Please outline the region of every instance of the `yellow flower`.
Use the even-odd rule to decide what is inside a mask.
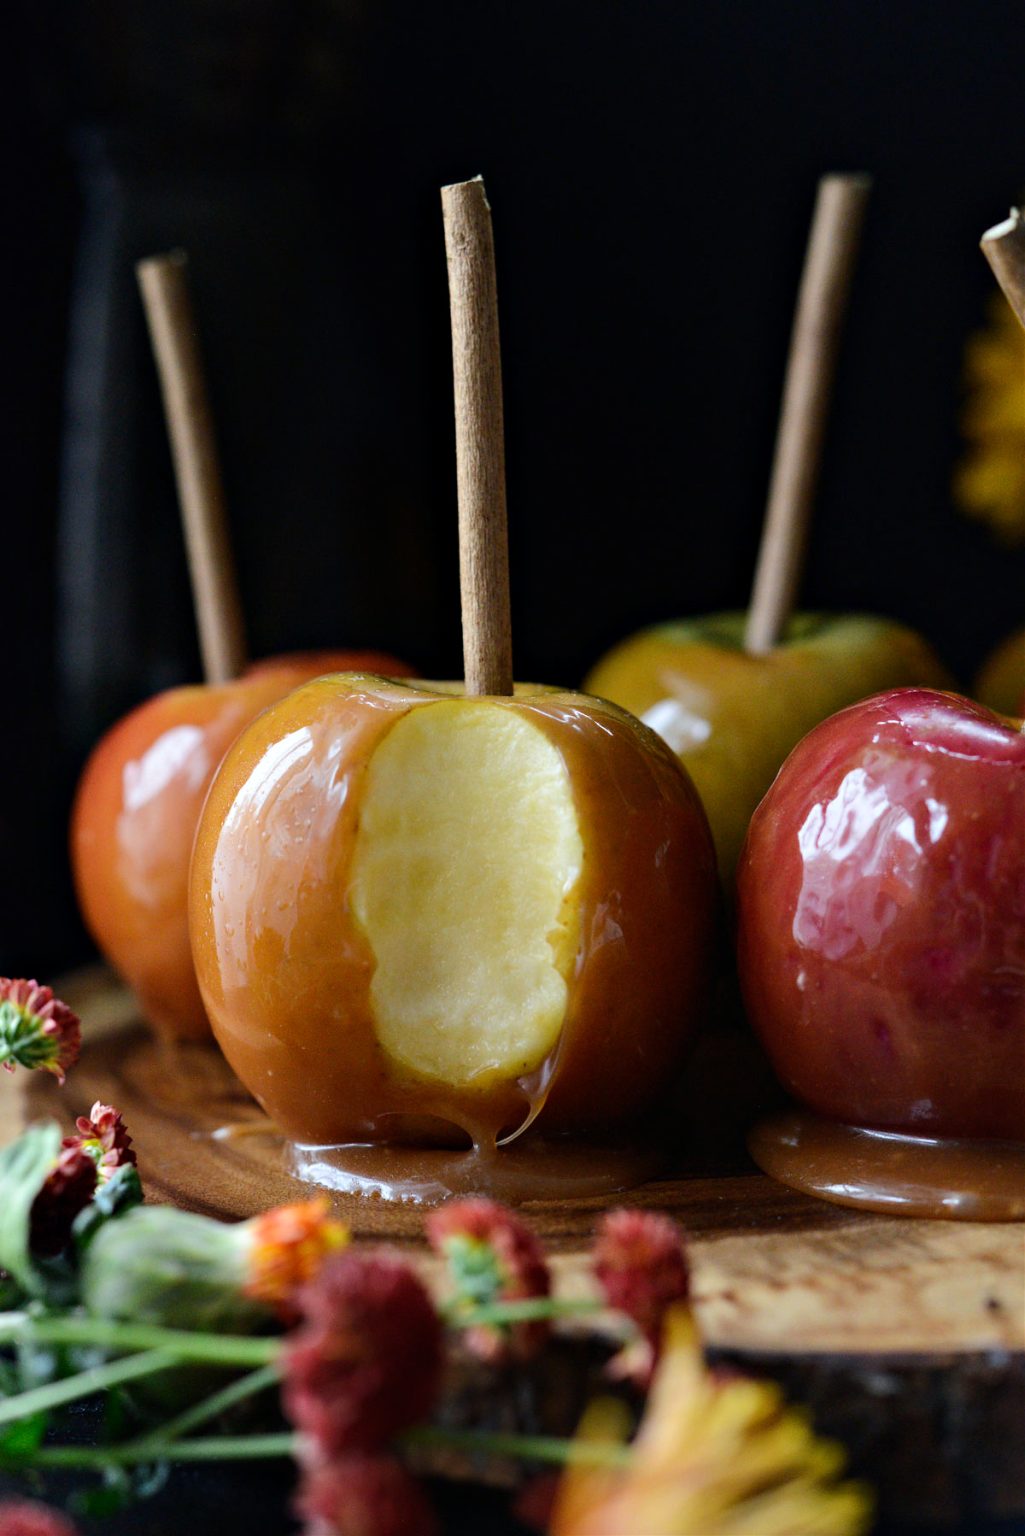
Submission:
[[[687,1306],[677,1305],[668,1312],[660,1361],[628,1466],[570,1465],[561,1480],[550,1529],[551,1536],[736,1536],[858,1536],[869,1529],[873,1505],[868,1490],[859,1484],[838,1481],[845,1459],[842,1447],[815,1436],[805,1412],[787,1406],[777,1386],[708,1369],[693,1318]],[[575,1442],[593,1448],[621,1446],[627,1435],[626,1410],[614,1400],[598,1400],[586,1412]]]
[[[1025,333],[1003,296],[997,293],[989,302],[990,322],[986,329],[970,339],[966,350],[965,369],[968,398],[962,419],[962,429],[969,444],[965,455],[955,474],[954,497],[965,512],[990,524],[1004,542],[1025,542]]]

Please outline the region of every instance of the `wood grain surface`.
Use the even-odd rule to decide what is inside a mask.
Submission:
[[[697,1301],[707,1339],[716,1347],[787,1352],[948,1353],[1025,1348],[1025,1258],[1022,1226],[901,1219],[858,1212],[797,1194],[756,1171],[740,1153],[721,1172],[696,1164],[676,1177],[653,1181],[613,1201],[667,1212],[680,1220],[689,1235],[694,1260]],[[281,1140],[214,1047],[158,1044],[137,1018],[132,998],[101,970],[75,977],[62,991],[86,1022],[83,1053],[63,1090],[44,1074],[6,1078],[0,1109],[8,1134],[27,1119],[53,1113],[68,1124],[98,1098],[123,1110],[137,1147],[147,1197],[227,1219],[244,1218],[277,1203],[309,1197],[312,1188],[286,1171]],[[586,1246],[607,1197],[526,1203],[523,1210],[556,1258],[561,1284],[572,1289],[588,1285]],[[420,1240],[423,1213],[416,1207],[335,1193],[333,1203],[357,1235],[412,1245]]]
[[[821,1427],[849,1444],[856,1469],[876,1483],[887,1518],[940,1521],[1025,1514],[1025,1253],[1022,1226],[900,1219],[863,1213],[800,1196],[756,1172],[740,1155],[719,1171],[699,1163],[612,1201],[665,1211],[681,1221],[689,1236],[696,1310],[711,1352],[776,1378],[811,1407]],[[65,1087],[23,1073],[0,1084],[0,1136],[10,1137],[27,1119],[55,1113],[67,1123],[99,1097],[122,1108],[135,1141],[147,1197],[232,1220],[311,1193],[283,1167],[281,1142],[213,1047],[160,1047],[137,1019],[132,998],[100,971],[80,975],[61,992],[85,1019],[86,1045]],[[497,1405],[499,1421],[551,1432],[568,1431],[608,1342],[591,1323],[558,1357],[573,1380],[552,1383],[548,1369],[533,1391],[518,1391],[516,1407]],[[590,1293],[587,1242],[607,1198],[567,1202],[531,1201],[522,1210],[552,1253],[557,1289],[566,1295]],[[421,1244],[421,1213],[414,1207],[333,1194],[333,1203],[359,1237],[401,1244],[433,1283],[436,1268]],[[247,1133],[220,1140],[212,1134],[223,1126],[245,1127]],[[478,1385],[469,1397],[480,1408]]]

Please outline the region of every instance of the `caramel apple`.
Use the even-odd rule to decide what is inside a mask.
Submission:
[[[748,1014],[784,1086],[815,1114],[756,1131],[752,1150],[767,1171],[834,1198],[895,1208],[912,1204],[928,1214],[994,1218],[1025,1215],[1025,736],[1022,725],[954,694],[907,688],[882,694],[838,713],[811,732],[792,753],[752,820],[738,875],[738,958]]]
[[[101,740],[86,763],[73,805],[70,846],[72,867],[81,913],[98,948],[136,993],[144,1014],[165,1038],[208,1039],[209,1029],[196,983],[189,945],[187,915],[188,865],[200,811],[216,767],[236,736],[260,711],[309,678],[325,672],[368,666],[400,676],[409,672],[401,663],[377,653],[344,651],[284,656],[258,663],[242,678],[229,683],[173,688],[145,702],[119,721]]]
[[[190,921],[197,976],[217,1039],[238,1076],[293,1142],[293,1166],[307,1178],[351,1189],[369,1166],[370,1187],[393,1196],[395,1151],[434,1146],[443,1162],[402,1161],[401,1195],[433,1201],[458,1188],[522,1197],[539,1186],[500,1182],[539,1148],[544,1190],[569,1170],[563,1193],[615,1188],[637,1180],[637,1148],[650,1158],[654,1116],[675,1086],[705,992],[716,900],[714,853],[701,801],[672,753],[653,732],[614,705],[579,694],[513,684],[497,313],[490,211],[479,179],[443,190],[453,331],[465,683],[401,684],[359,674],[315,680],[262,715],[230,750],[210,790],[197,835],[190,880]],[[628,1147],[634,1172],[609,1160],[616,1137]],[[602,1144],[600,1156],[579,1158],[583,1138]]]
[[[680,1066],[703,996],[714,909],[714,860],[705,818],[692,786],[660,739],[620,709],[580,695],[518,686],[514,697],[466,697],[458,685],[397,683],[356,675],[315,680],[264,713],[231,748],[212,786],[198,832],[191,876],[191,927],[197,978],[217,1038],[237,1075],[290,1138],[308,1144],[465,1138],[488,1148],[532,1122],[548,1133],[610,1130],[658,1102]]]
[[[723,879],[730,884],[751,816],[788,753],[810,729],[838,709],[888,687],[909,684],[946,686],[950,679],[938,658],[921,636],[894,622],[865,615],[792,614],[779,641],[765,654],[752,654],[744,648],[745,614],[725,613],[651,628],[621,643],[593,669],[584,682],[588,691],[614,700],[653,727],[679,756],[698,789],[710,821]]]
[[[792,754],[753,819],[738,877],[739,947],[742,985],[752,1020],[786,1086],[821,1114],[861,1125],[931,1134],[1025,1139],[1025,738],[1022,724],[952,694],[906,688],[885,693],[839,713],[810,733]]]

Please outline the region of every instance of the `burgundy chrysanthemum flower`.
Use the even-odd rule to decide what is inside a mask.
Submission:
[[[682,1236],[674,1221],[657,1213],[620,1209],[608,1213],[600,1222],[592,1252],[593,1269],[609,1305],[631,1317],[643,1336],[643,1344],[635,1350],[628,1346],[611,1364],[611,1374],[632,1378],[643,1389],[650,1381],[660,1342],[665,1311],[674,1303],[688,1301],[690,1289],[690,1271]]]
[[[283,1358],[283,1403],[288,1417],[327,1457],[351,1450],[379,1450],[399,1432],[429,1415],[438,1393],[442,1363],[442,1327],[430,1297],[412,1269],[395,1258],[347,1250],[327,1260],[316,1279],[298,1292],[296,1300],[303,1323],[288,1336]]]
[[[132,1148],[132,1139],[128,1133],[120,1111],[98,1101],[93,1104],[89,1116],[79,1116],[76,1121],[77,1135],[64,1138],[62,1145],[64,1149],[80,1147],[90,1155],[96,1165],[99,1183],[105,1183],[119,1167],[136,1164],[137,1158]]]
[[[66,1072],[79,1056],[81,1028],[77,1015],[54,995],[51,989],[33,980],[0,978],[0,1064],[9,1072],[19,1065],[26,1068],[50,1071],[63,1083]]]
[[[393,1456],[352,1453],[305,1470],[296,1501],[296,1511],[305,1522],[304,1536],[436,1536],[440,1528],[422,1487]]]
[[[0,1503],[0,1536],[77,1536],[76,1528],[60,1513],[34,1501],[15,1500]]]
[[[608,1213],[600,1222],[593,1250],[593,1263],[596,1276],[610,1306],[627,1313],[648,1337],[658,1338],[666,1308],[674,1302],[688,1300],[690,1273],[682,1237],[675,1223],[662,1215],[636,1210],[620,1209]]]
[[[449,1202],[426,1219],[426,1232],[432,1248],[446,1259],[458,1307],[467,1311],[491,1302],[549,1296],[551,1286],[550,1275],[540,1243],[533,1232],[509,1209],[485,1198]],[[535,1320],[500,1326],[482,1325],[466,1329],[463,1341],[481,1358],[494,1364],[511,1355],[523,1360],[543,1345],[549,1330],[548,1320]]]
[[[37,1195],[31,1207],[29,1242],[30,1250],[36,1257],[51,1257],[61,1252],[68,1243],[74,1220],[93,1198],[98,1178],[96,1164],[86,1149],[79,1145],[63,1147],[50,1174]]]

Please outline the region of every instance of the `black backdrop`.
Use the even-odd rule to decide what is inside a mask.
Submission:
[[[438,185],[483,171],[495,213],[504,350],[516,657],[519,676],[573,683],[608,643],[646,621],[744,603],[754,558],[791,313],[817,175],[829,169],[868,169],[877,178],[841,365],[805,591],[806,605],[887,611],[924,630],[964,678],[1003,632],[1025,620],[1025,561],[951,508],[963,346],[993,287],[976,239],[1025,188],[1025,128],[1021,84],[1025,15],[1018,0],[566,0],[425,4],[375,0],[22,0],[5,156],[5,609],[0,970],[53,972],[89,952],[73,914],[63,849],[68,800],[84,751],[104,726],[149,691],[199,674],[166,439],[131,269],[137,256],[178,244],[190,251],[254,652],[343,642],[385,644],[436,676],[459,669],[451,387]]]

